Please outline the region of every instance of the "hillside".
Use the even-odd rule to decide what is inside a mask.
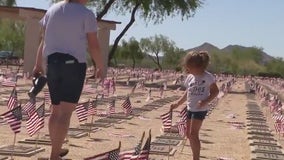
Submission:
[[[253,47],[246,47],[238,45],[229,45],[223,48],[224,49],[219,49],[219,48],[207,42],[199,46],[189,49],[186,50],[186,52],[188,52],[194,50],[200,51],[201,50],[205,50],[209,52],[209,53],[212,52],[228,53],[229,54],[233,52],[234,50],[243,51],[251,49],[253,49]],[[262,56],[262,62],[265,63],[266,63],[274,59],[275,58],[266,53],[262,51],[260,53]]]

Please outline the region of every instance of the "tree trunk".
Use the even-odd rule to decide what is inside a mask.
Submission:
[[[108,65],[110,65],[110,62],[113,57],[118,46],[118,44],[121,39],[132,25],[135,21],[135,15],[137,10],[141,4],[141,2],[137,2],[136,6],[133,9],[131,14],[131,18],[129,22],[118,36],[115,40],[113,46],[110,51],[109,54],[108,61]]]
[[[107,14],[107,13],[109,9],[115,1],[116,0],[109,0],[107,4],[105,5],[103,10],[99,13],[98,12],[97,19],[97,20],[101,20],[104,15]]]

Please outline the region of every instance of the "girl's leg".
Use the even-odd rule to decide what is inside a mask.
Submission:
[[[188,122],[190,123],[190,128],[188,134],[189,139],[192,151],[193,156],[193,160],[199,160],[200,158],[200,152],[201,146],[199,138],[199,131],[201,127],[203,120],[196,119],[192,119]]]

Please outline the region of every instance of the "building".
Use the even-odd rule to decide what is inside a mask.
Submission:
[[[28,72],[31,73],[34,66],[37,50],[38,46],[40,42],[40,30],[39,21],[44,15],[46,11],[47,10],[33,8],[21,7],[14,7],[0,6],[0,18],[7,18],[9,19],[25,21],[25,35],[24,58],[24,72]],[[110,34],[111,30],[115,30],[116,28],[116,24],[119,24],[119,22],[104,20],[99,20],[98,23],[99,30],[98,31],[98,35],[104,60],[105,66],[107,66],[107,64],[109,49]],[[106,74],[106,71],[103,72]]]

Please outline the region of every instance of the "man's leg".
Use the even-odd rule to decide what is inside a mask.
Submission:
[[[51,154],[50,156],[51,160],[60,160],[60,157],[59,157],[64,140],[65,139],[69,128],[71,116],[72,116],[72,113],[75,109],[76,104],[72,103],[64,102],[62,102],[58,105],[53,105],[52,108],[52,112],[49,121],[49,131],[51,142]]]

